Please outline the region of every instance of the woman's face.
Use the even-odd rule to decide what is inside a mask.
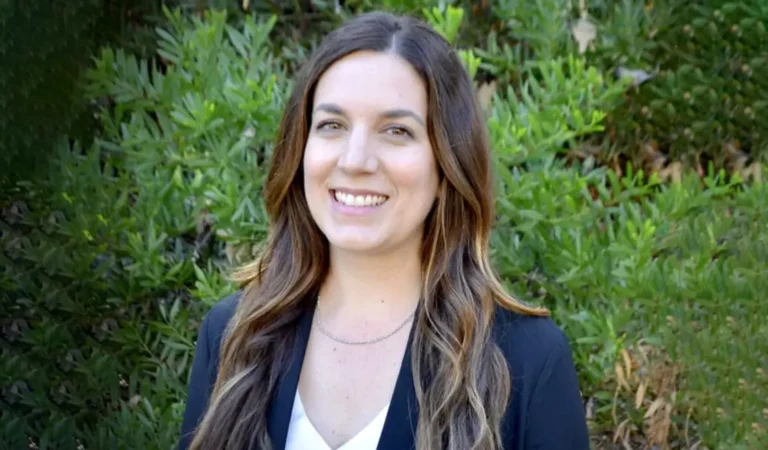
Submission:
[[[339,250],[372,253],[392,250],[405,246],[420,246],[424,222],[436,198],[438,186],[438,169],[427,132],[427,94],[425,85],[417,73],[407,62],[396,55],[365,51],[351,54],[337,61],[319,79],[314,95],[310,129],[303,160],[305,194],[312,217],[333,247]]]

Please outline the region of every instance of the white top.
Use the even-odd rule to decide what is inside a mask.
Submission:
[[[321,436],[310,421],[306,413],[297,388],[287,436],[285,450],[375,450],[379,441],[389,407],[388,403],[379,414],[351,439],[336,449],[332,449]]]

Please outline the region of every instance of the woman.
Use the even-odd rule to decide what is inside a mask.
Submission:
[[[568,341],[543,310],[526,306],[507,295],[489,265],[488,240],[494,210],[488,138],[468,75],[447,43],[427,26],[410,18],[374,13],[358,17],[328,36],[305,67],[286,106],[264,193],[272,228],[261,258],[238,273],[243,289],[215,305],[203,321],[194,358],[181,449],[373,450],[440,449],[588,449],[587,427]]]

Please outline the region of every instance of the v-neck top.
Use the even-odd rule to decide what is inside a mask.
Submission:
[[[389,403],[361,430],[349,440],[336,449],[332,449],[322,437],[311,422],[304,408],[301,398],[297,388],[288,429],[285,450],[376,450],[389,408]]]

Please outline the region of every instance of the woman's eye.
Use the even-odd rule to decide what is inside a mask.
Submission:
[[[320,130],[326,129],[333,130],[337,130],[341,128],[341,126],[338,122],[332,121],[323,121],[317,125],[317,129]]]
[[[388,129],[388,132],[393,135],[397,136],[408,137],[412,136],[411,132],[407,129],[403,127],[399,126],[395,126]]]

